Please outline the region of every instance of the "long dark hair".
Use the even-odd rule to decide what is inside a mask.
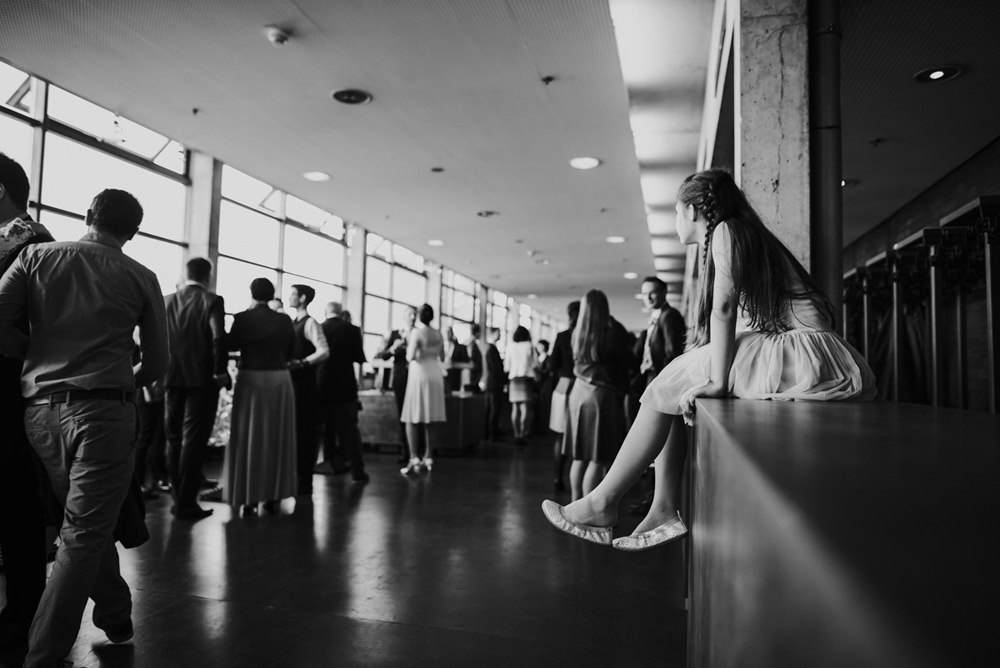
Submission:
[[[574,360],[583,363],[595,363],[600,361],[602,353],[606,350],[606,343],[609,339],[611,319],[607,297],[601,290],[591,289],[585,295],[582,301],[577,323],[572,335],[572,343]]]
[[[791,253],[764,224],[728,171],[713,169],[690,175],[680,187],[677,199],[684,206],[692,205],[696,211],[707,222],[707,233],[703,248],[699,303],[693,345],[700,346],[708,342],[715,273],[711,250],[714,229],[722,222],[727,223],[732,243],[732,281],[737,292],[738,308],[745,312],[752,328],[770,334],[787,331],[792,326],[784,319],[788,301],[794,298],[809,298],[833,325],[834,307]],[[795,282],[803,286],[801,292],[792,288]]]

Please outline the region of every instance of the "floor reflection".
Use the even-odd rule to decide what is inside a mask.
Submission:
[[[399,475],[394,455],[368,454],[371,483],[355,485],[348,476],[316,476],[312,500],[285,500],[279,512],[247,518],[233,517],[227,505],[214,503],[215,514],[194,524],[173,521],[166,496],[149,503],[150,542],[138,549],[121,551],[123,571],[134,592],[135,644],[113,648],[89,621],[89,609],[71,659],[84,666],[175,666],[482,665],[683,665],[685,620],[680,545],[640,554],[624,554],[571,539],[549,528],[538,507],[542,499],[551,496],[551,442],[540,438],[527,447],[496,445],[482,448],[473,456],[437,459],[434,471],[410,478]]]

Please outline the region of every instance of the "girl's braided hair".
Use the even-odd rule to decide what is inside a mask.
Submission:
[[[765,226],[729,173],[720,169],[710,169],[688,176],[678,191],[678,201],[684,206],[691,205],[706,222],[706,233],[702,251],[697,321],[692,339],[694,347],[708,342],[715,273],[711,250],[714,232],[720,223],[727,222],[732,243],[732,279],[737,295],[737,306],[747,315],[751,328],[771,334],[787,331],[790,327],[785,318],[788,301],[793,298],[810,298],[833,325],[833,307],[802,266],[779,240]],[[802,290],[795,289],[796,284],[802,285]]]

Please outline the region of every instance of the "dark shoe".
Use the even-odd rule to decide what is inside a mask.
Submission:
[[[127,623],[114,625],[108,625],[102,628],[108,639],[113,643],[118,644],[126,642],[132,639],[134,635],[134,628],[130,619]]]
[[[370,481],[370,475],[365,471],[357,471],[352,473],[352,481],[356,483],[366,483]]]
[[[276,500],[269,500],[263,503],[263,507],[264,511],[270,513],[274,513],[280,511],[280,501]]]
[[[166,492],[171,491],[171,486],[168,480],[159,480],[155,482],[155,487],[161,491]]]
[[[256,516],[258,513],[257,504],[245,504],[241,506],[241,515],[244,517]]]
[[[197,521],[205,518],[213,514],[214,510],[210,509],[197,507],[197,508],[182,510],[171,509],[176,518],[180,520],[193,521]]]

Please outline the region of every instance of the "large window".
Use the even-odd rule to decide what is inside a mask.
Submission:
[[[471,325],[475,322],[478,309],[478,300],[476,296],[476,282],[449,269],[443,269],[442,273],[441,320],[442,329],[451,326],[459,341],[466,341],[471,335]]]
[[[427,301],[427,281],[424,258],[417,254],[376,234],[368,233],[366,239],[364,316],[363,327],[366,357],[371,360],[382,347],[384,339],[392,330],[404,328],[408,308],[419,306]]]
[[[315,289],[317,295],[309,309],[313,316],[322,321],[325,302],[344,300],[344,272],[345,268],[344,225],[341,219],[229,166],[224,166],[222,172],[222,202],[220,206],[219,237],[219,258],[217,276],[217,292],[225,298],[227,311],[233,312],[244,309],[250,300],[249,285],[254,278],[265,277],[275,284],[276,296],[286,302],[292,284],[305,284]]]
[[[1,150],[18,162],[29,175],[41,164],[41,176],[32,186],[34,215],[59,240],[75,240],[86,234],[85,215],[95,195],[107,188],[121,189],[132,193],[144,208],[144,215],[138,235],[124,246],[124,252],[154,271],[164,292],[172,292],[181,272],[185,243],[183,238],[186,206],[186,151],[180,144],[8,65],[0,62],[0,136],[4,137]],[[41,87],[47,87],[49,118],[43,118],[35,105]],[[34,141],[44,133],[44,142]]]
[[[500,339],[497,344],[498,348],[503,352],[505,349],[507,340],[510,334],[508,330],[509,325],[508,320],[509,309],[512,304],[512,300],[504,293],[496,290],[490,290],[489,305],[487,316],[487,326],[499,329],[500,333]]]

